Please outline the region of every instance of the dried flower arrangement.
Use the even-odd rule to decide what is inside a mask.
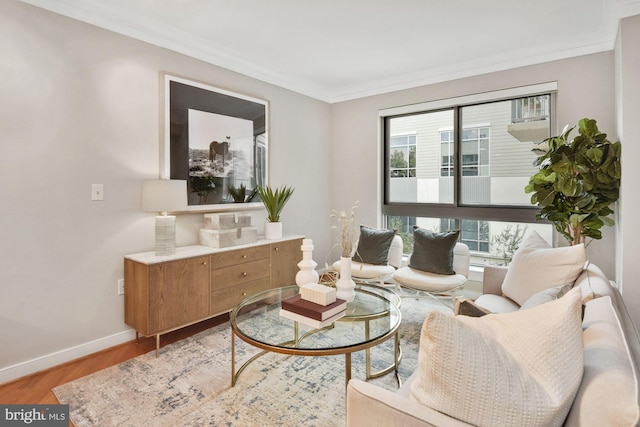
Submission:
[[[339,233],[341,250],[341,256],[351,258],[354,253],[359,234],[357,219],[355,211],[358,206],[358,201],[356,201],[349,212],[343,211],[332,210],[331,218],[336,220],[338,224],[331,227],[333,229],[339,229]]]

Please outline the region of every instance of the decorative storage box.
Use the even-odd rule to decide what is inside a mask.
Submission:
[[[204,228],[214,230],[224,230],[233,229],[251,226],[251,215],[247,213],[216,213],[212,214],[204,214]]]
[[[303,285],[300,289],[300,292],[302,299],[324,306],[334,303],[336,300],[336,289],[325,285],[318,284],[312,283]]]
[[[221,248],[243,244],[253,243],[257,241],[257,227],[242,227],[238,228],[222,230],[201,229],[199,235],[199,244],[205,246],[217,248]]]

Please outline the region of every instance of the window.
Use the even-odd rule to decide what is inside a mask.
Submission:
[[[460,241],[464,243],[469,247],[471,254],[471,264],[479,266],[486,265],[506,266],[511,262],[514,252],[521,243],[527,231],[531,229],[539,233],[542,238],[548,242],[553,242],[553,228],[550,224],[538,223],[526,223],[495,221],[473,220],[467,219],[459,220],[447,218],[388,216],[387,228],[395,229],[402,238],[404,243],[404,254],[410,254],[413,246],[413,236],[412,231],[414,225],[436,232],[443,232],[455,230],[460,230]]]
[[[463,129],[462,148],[462,176],[489,176],[489,152],[489,137],[490,127],[472,127]]]
[[[446,130],[444,131],[440,131],[441,151],[442,158],[441,171],[440,176],[453,176],[453,158],[454,160],[453,151],[453,130]]]
[[[457,230],[461,230],[460,240],[468,246],[471,251],[489,253],[489,222],[485,221],[467,220],[461,220],[459,224],[456,220],[448,219],[441,219],[440,224],[440,230],[444,231]]]
[[[450,129],[448,138],[453,138],[453,110],[449,110],[421,113],[396,117],[391,120],[387,121],[388,143],[388,154],[386,158],[388,166],[387,185],[391,189],[389,193],[390,201],[402,203],[453,203],[453,179],[441,179],[441,150],[447,150],[451,144],[443,143],[439,129]]]
[[[511,101],[512,123],[535,121],[548,119],[549,115],[549,98],[545,95],[541,96],[535,96],[516,99]]]
[[[489,227],[487,221],[466,220],[462,220],[461,241],[467,245],[471,251],[489,253]]]
[[[416,177],[416,135],[401,135],[399,136],[392,136],[390,140],[391,151],[390,158],[390,178],[407,177]]]
[[[388,223],[387,228],[389,229],[396,230],[396,232],[403,240],[403,251],[406,255],[411,252],[413,245],[413,228],[416,224],[416,218],[414,217],[391,216],[386,218]]]
[[[384,132],[385,169],[383,213],[388,225],[403,218],[402,224],[413,224],[431,229],[460,229],[461,238],[480,262],[493,262],[499,257],[492,241],[507,225],[516,224],[521,228],[536,222],[535,215],[539,209],[530,203],[530,197],[523,190],[537,170],[533,163],[537,155],[532,151],[535,143],[549,137],[551,127],[551,108],[556,84],[533,86],[529,95],[524,88],[384,110],[380,115]],[[542,227],[541,233],[549,235],[550,225],[537,223]]]
[[[468,127],[463,130],[462,149],[462,176],[471,176],[488,175],[489,147],[489,127]],[[452,130],[440,131],[442,161],[441,170],[441,176],[454,176],[453,161],[454,158],[453,153],[454,143]]]

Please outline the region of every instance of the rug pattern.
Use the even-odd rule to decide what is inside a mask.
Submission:
[[[60,386],[53,390],[60,402],[70,405],[70,416],[76,426],[282,426],[343,426],[345,421],[345,355],[315,357],[295,356],[268,353],[250,364],[239,377],[235,387],[231,387],[231,330],[229,324],[225,323],[163,348],[157,359],[154,351]],[[403,356],[399,369],[401,379],[406,380],[416,368],[420,330],[427,313],[432,310],[451,311],[445,307],[426,298],[403,298],[401,310],[403,316],[400,333]],[[389,365],[393,359],[393,338],[371,350],[372,370],[376,371]],[[236,369],[259,350],[236,338]],[[352,378],[365,378],[365,351],[352,353]],[[393,373],[370,381],[389,390],[397,390],[397,384]]]

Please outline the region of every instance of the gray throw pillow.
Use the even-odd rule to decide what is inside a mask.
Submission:
[[[519,309],[525,309],[530,308],[549,302],[559,299],[563,296],[573,288],[573,283],[569,284],[563,285],[550,288],[546,289],[535,294],[525,301]]]
[[[453,267],[453,252],[460,230],[442,233],[437,233],[429,230],[414,226],[414,241],[413,250],[409,260],[409,267],[419,270],[438,274],[449,275],[455,274]]]
[[[380,230],[361,225],[360,228],[360,236],[357,249],[353,259],[358,262],[376,265],[386,265],[388,262],[388,254],[391,243],[395,235],[395,231],[391,230]]]

